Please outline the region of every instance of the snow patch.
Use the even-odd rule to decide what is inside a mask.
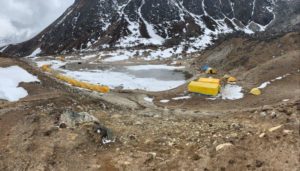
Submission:
[[[275,82],[276,81],[281,80],[289,76],[291,74],[288,73],[282,76],[276,77],[276,78],[269,81],[263,83],[258,87],[257,88],[261,89],[266,88],[269,84],[270,86],[271,82]]]
[[[242,91],[242,87],[241,87],[237,85],[233,85],[227,84],[226,86],[222,88],[221,93],[222,99],[224,100],[228,99],[229,100],[235,100],[240,99],[244,97],[244,94],[240,91]]]
[[[27,56],[28,57],[34,57],[41,53],[43,51],[39,48],[37,48],[37,49],[33,51],[31,55]]]
[[[116,50],[118,51],[112,51],[107,54],[102,54],[103,56],[108,55],[108,56],[112,56],[114,57],[110,57],[103,60],[103,61],[108,62],[113,62],[127,60],[135,54],[138,52],[136,51],[132,51],[122,50],[124,51],[120,50]]]
[[[263,83],[258,87],[256,88],[263,89],[265,88],[270,84],[272,83],[268,81]]]
[[[103,60],[103,61],[107,62],[111,62],[122,61],[129,59],[129,56],[128,56],[124,54],[125,55],[121,55],[108,58]]]
[[[3,47],[0,51],[1,53],[5,51],[4,50],[9,46],[7,46]]]
[[[173,100],[181,100],[190,99],[192,97],[190,96],[183,96],[181,97],[177,97],[171,99]]]
[[[28,95],[27,91],[23,88],[18,86],[20,82],[25,82],[27,83],[32,82],[39,81],[37,77],[30,74],[25,70],[24,69],[19,67],[20,66],[9,66],[11,67],[4,68],[0,68],[0,99],[5,100],[12,102],[18,101],[18,100],[27,96]]]
[[[36,61],[36,63],[38,67],[42,67],[44,65],[51,65],[52,70],[53,69],[57,69],[56,70],[65,65],[66,63],[67,62],[63,62],[58,60],[50,60],[46,61]]]
[[[105,138],[102,139],[102,144],[107,144],[116,142],[114,141],[116,140],[112,140]]]
[[[63,23],[66,18],[73,12],[73,9],[69,9],[69,10],[59,22],[57,22],[56,27]]]
[[[147,102],[148,102],[152,103],[154,99],[155,98],[146,97],[143,99]]]
[[[178,66],[180,67],[175,66],[161,65],[137,65],[135,66],[128,66],[126,67],[127,69],[136,71],[139,70],[143,70],[158,69],[173,70],[179,69],[183,69],[186,67],[182,66]]]
[[[208,100],[217,100],[217,97],[212,97],[210,98],[205,98]]]
[[[171,100],[164,99],[166,100],[160,100],[160,103],[167,103]]]
[[[81,57],[81,59],[86,60],[97,57],[99,55],[95,54],[91,54],[93,55],[88,55]]]

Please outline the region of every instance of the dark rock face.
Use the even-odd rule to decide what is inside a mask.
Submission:
[[[173,39],[176,39],[178,43],[185,39],[189,40],[204,39],[211,41],[220,34],[241,31],[247,32],[264,31],[266,26],[271,25],[276,26],[276,21],[289,16],[281,16],[279,10],[290,8],[300,8],[293,6],[299,2],[298,0],[291,0],[294,2],[286,2],[282,0],[275,1],[273,0],[76,0],[74,4],[58,19],[51,25],[34,38],[26,42],[20,44],[7,47],[3,52],[17,56],[25,56],[30,54],[39,47],[44,54],[49,54],[64,53],[77,50],[90,49],[100,49],[108,47],[131,47],[145,45],[163,45]],[[299,16],[299,10],[284,13],[286,14],[295,13]],[[193,46],[200,48],[202,44],[194,43]]]

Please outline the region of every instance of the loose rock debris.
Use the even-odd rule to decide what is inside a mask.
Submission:
[[[75,89],[60,82],[21,61],[10,59],[0,59],[0,67],[18,65],[39,78],[41,84],[29,83],[22,83],[18,85],[28,91],[28,96],[17,102],[0,101],[0,170],[140,170],[277,170],[284,170],[293,171],[299,168],[299,117],[300,105],[297,82],[299,78],[299,61],[299,51],[295,50],[295,45],[299,37],[296,33],[282,37],[272,39],[267,42],[239,39],[229,40],[203,54],[196,54],[187,60],[183,59],[179,62],[185,65],[198,69],[210,55],[212,51],[221,54],[219,62],[213,67],[218,69],[217,78],[221,78],[225,74],[230,74],[238,79],[238,84],[243,88],[242,92],[246,92],[262,83],[285,73],[291,73],[288,78],[275,81],[264,89],[260,96],[255,96],[245,93],[244,98],[236,100],[222,100],[218,97],[214,100],[206,100],[210,97],[186,93],[186,86],[179,87],[173,90],[165,92],[151,93],[143,91],[116,91],[102,96],[98,93]],[[61,122],[61,115],[68,111],[75,112],[75,116],[81,113],[75,122]],[[228,56],[224,56],[218,48],[227,49],[231,49]],[[175,100],[171,98],[187,96],[191,94],[191,98]],[[146,103],[144,96],[153,98],[152,103]],[[283,47],[284,53],[277,47],[278,43]],[[168,99],[169,103],[159,103],[164,99]],[[283,125],[270,132],[270,128],[277,127]],[[82,61],[81,68],[86,64]],[[241,54],[246,57],[241,60]],[[111,141],[115,143],[104,144]],[[283,65],[288,67],[279,67]]]

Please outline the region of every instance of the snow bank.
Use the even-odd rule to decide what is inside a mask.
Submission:
[[[37,77],[30,74],[25,70],[21,68],[18,66],[12,66],[10,67],[4,68],[0,68],[0,99],[5,100],[7,100],[11,102],[17,101],[22,98],[26,97],[28,95],[27,91],[23,88],[18,86],[20,82],[27,82],[25,83],[39,81]]]
[[[192,97],[190,96],[184,96],[180,97],[176,97],[171,99],[176,101],[177,100],[181,100],[190,99]]]
[[[229,100],[235,100],[240,99],[244,97],[244,94],[240,91],[242,91],[242,87],[241,87],[237,85],[233,85],[227,84],[226,86],[222,88],[221,93],[222,99],[224,100],[228,99]]]
[[[102,61],[108,62],[112,62],[121,61],[129,59],[129,55],[125,54],[121,54],[123,55],[115,55],[117,56],[107,58]]]
[[[160,100],[160,103],[166,103],[170,102],[170,100],[164,99],[165,100]]]
[[[256,88],[263,89],[265,88],[269,85],[271,85],[271,83],[276,81],[281,80],[289,76],[291,74],[288,73],[282,76],[276,77],[276,78],[269,81],[267,81],[263,83],[258,87]]]
[[[36,61],[36,63],[38,67],[42,67],[44,65],[51,65],[51,68],[54,69],[58,69],[66,64],[66,62],[64,62],[56,60],[50,60],[46,61]]]
[[[1,53],[5,51],[4,50],[9,46],[7,46],[3,47],[0,51]],[[0,46],[1,48],[1,44]]]
[[[81,59],[86,60],[97,57],[99,55],[95,54],[91,54],[93,55],[88,55],[81,57]]]
[[[144,96],[144,100],[147,102],[148,102],[152,103],[154,99],[155,98],[145,97]]]
[[[269,82],[265,82],[263,83],[258,87],[256,88],[262,89],[266,88],[270,83],[271,85],[271,82],[267,81]]]
[[[37,48],[37,49],[33,51],[31,55],[27,56],[28,57],[34,57],[41,53],[43,51],[39,48]]]
[[[100,52],[99,55],[100,56],[112,56],[110,57],[109,57],[103,60],[105,62],[111,62],[122,61],[127,60],[134,56],[136,54],[141,52],[141,53],[144,51],[136,50],[130,51],[122,49],[118,49],[120,50],[111,51],[107,52],[108,51],[104,52]]]
[[[159,49],[155,50],[147,49],[135,50],[129,51],[125,49],[115,50],[117,51],[112,51],[100,52],[99,55],[102,56],[113,56],[102,60],[106,62],[111,62],[122,61],[127,60],[134,57],[143,58],[143,59],[148,61],[152,60],[163,59],[171,58],[173,56],[181,56],[181,54],[183,50],[183,46],[179,46],[176,48]]]

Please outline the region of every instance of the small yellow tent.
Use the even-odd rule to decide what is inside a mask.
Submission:
[[[222,77],[225,79],[229,79],[227,78],[232,77],[230,75],[226,74]]]
[[[250,92],[251,94],[256,95],[256,96],[261,95],[261,90],[257,88],[253,88]]]
[[[229,77],[227,80],[228,83],[234,83],[238,80],[234,77]]]
[[[208,68],[205,72],[207,74],[217,74],[217,70],[212,68]]]
[[[51,72],[52,71],[51,66],[52,65],[46,64],[41,66],[42,71],[47,72]]]

